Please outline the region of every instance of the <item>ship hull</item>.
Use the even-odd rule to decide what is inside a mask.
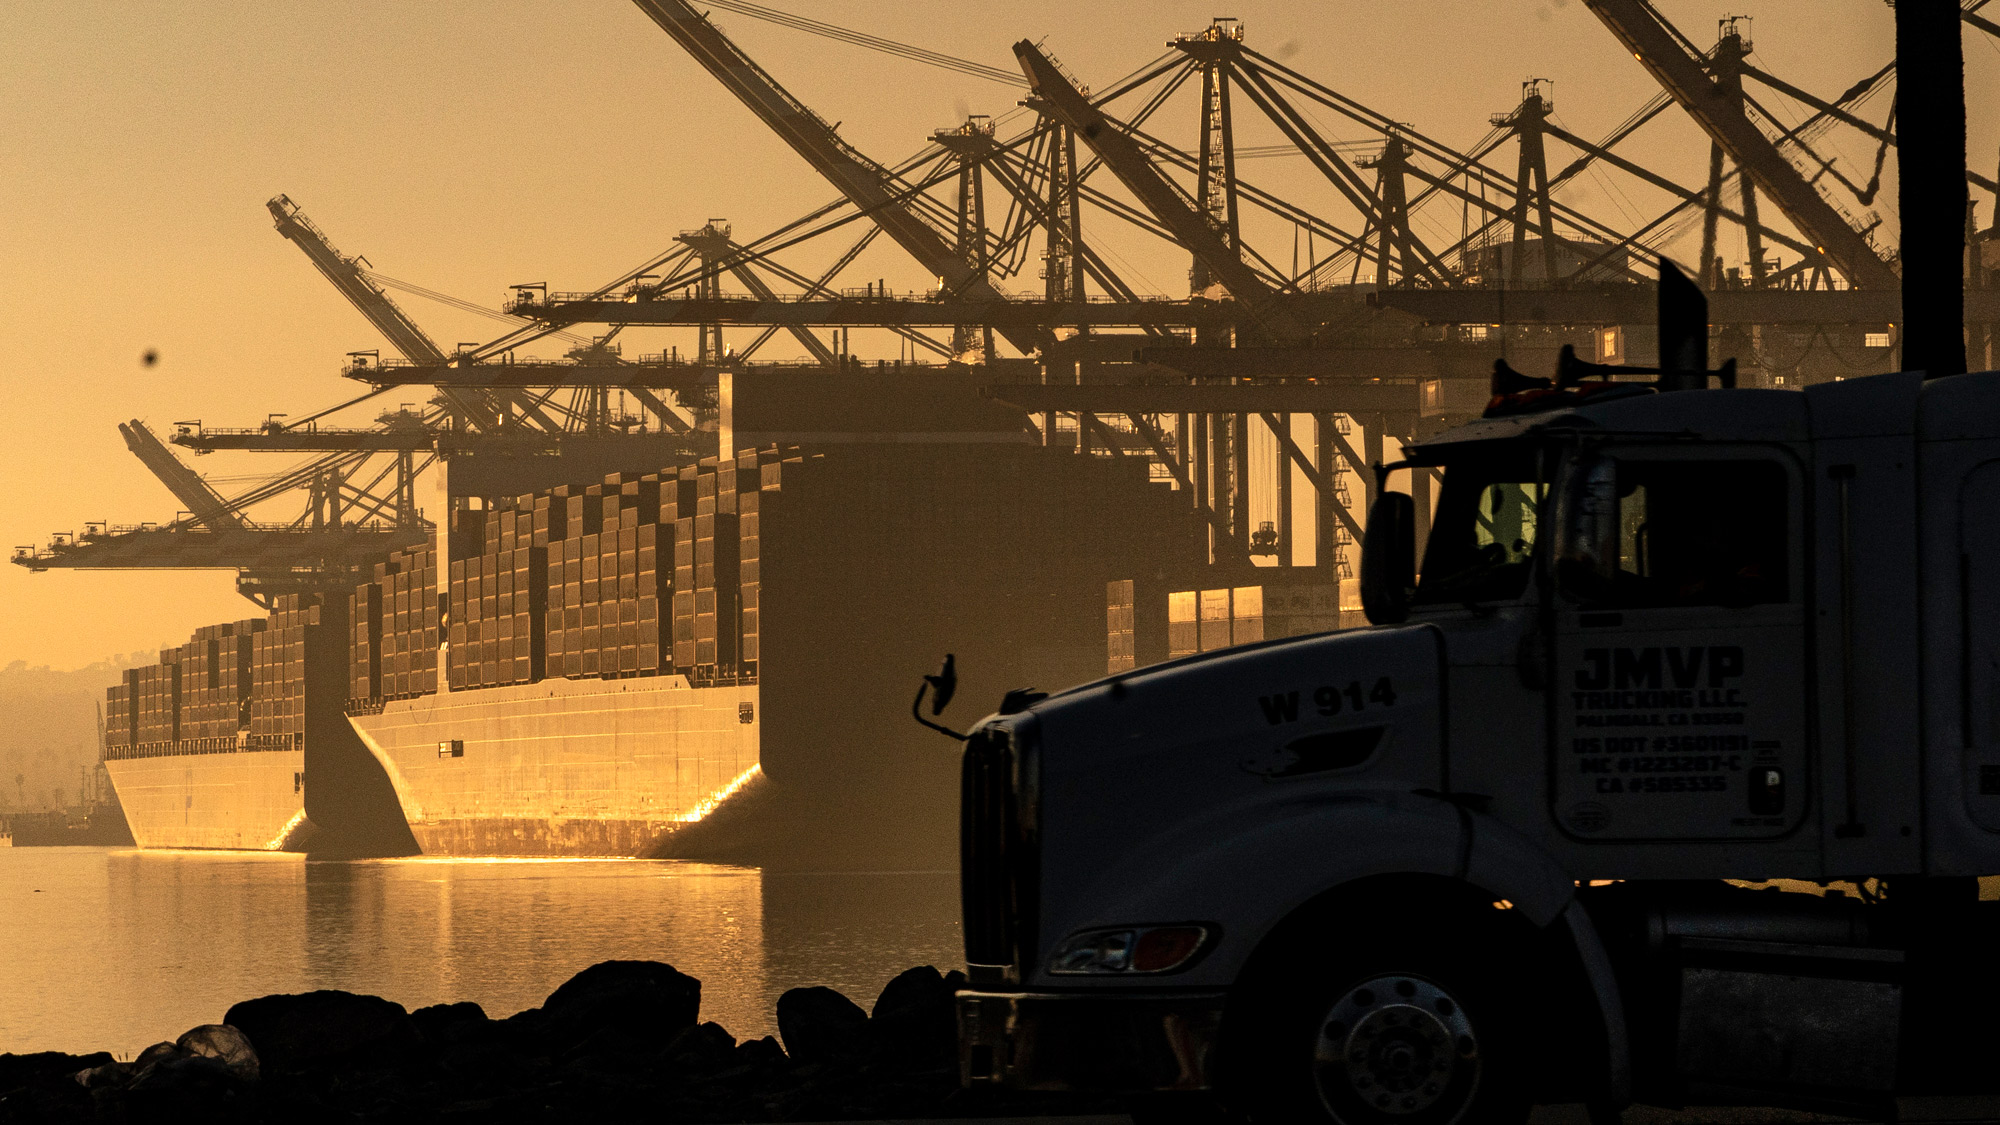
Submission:
[[[295,849],[306,823],[303,802],[304,750],[178,754],[113,759],[104,763],[138,847],[279,851]]]
[[[753,686],[691,687],[681,675],[615,679],[560,679],[388,701],[378,713],[349,715],[349,721],[388,775],[407,822],[424,854],[452,856],[640,856],[658,854],[674,834],[701,819],[758,777],[759,758],[758,690]]]

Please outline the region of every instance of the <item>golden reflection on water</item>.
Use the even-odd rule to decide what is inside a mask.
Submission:
[[[703,1013],[741,1038],[775,1032],[772,1007],[781,991],[802,984],[832,984],[866,1007],[889,976],[916,963],[951,968],[961,963],[955,874],[947,872],[859,873],[763,873],[759,869],[679,862],[602,859],[457,859],[429,857],[337,863],[284,854],[62,848],[0,852],[0,1051],[110,1049],[126,1055],[201,1023],[219,1021],[231,1003],[257,995],[332,987],[385,996],[411,1007],[473,999],[497,1017],[539,1004],[560,982],[592,963],[613,958],[663,960],[703,980]]]

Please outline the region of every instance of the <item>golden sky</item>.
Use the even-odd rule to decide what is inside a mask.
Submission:
[[[10,442],[0,489],[0,546],[45,542],[50,531],[171,518],[177,504],[125,450],[114,426],[126,418],[250,426],[272,411],[303,415],[356,393],[337,373],[346,351],[386,345],[272,228],[262,202],[289,193],[347,254],[364,254],[383,273],[491,306],[517,281],[585,289],[669,246],[674,232],[724,216],[744,238],[827,202],[834,193],[629,3],[375,0],[344,5],[14,0],[0,38],[0,284],[9,312],[0,324],[0,370]],[[1398,5],[1258,0],[1234,5],[1253,45],[1446,143],[1468,148],[1517,100],[1523,78],[1552,78],[1559,121],[1585,137],[1607,132],[1656,90],[1579,0],[1416,0]],[[766,0],[827,21],[1011,69],[1013,40],[1036,37],[1084,82],[1106,83],[1160,54],[1171,35],[1204,27],[1216,6],[1176,0],[1026,0],[1010,3]],[[68,667],[184,638],[197,625],[250,615],[226,572],[31,574],[9,565],[0,574],[0,660]],[[877,160],[899,159],[966,112],[1008,113],[1018,91],[719,12],[717,22],[772,73]],[[1704,45],[1722,14],[1754,14],[1759,64],[1828,97],[1889,58],[1893,16],[1879,0],[1661,1],[1662,11]],[[1629,154],[1699,186],[1707,144],[1673,112],[1634,143]],[[1976,107],[1994,103],[2000,48],[1969,33],[1974,165],[1992,171],[1997,131]],[[499,335],[495,323],[410,297],[402,303],[445,346]],[[1299,160],[1256,160],[1241,172],[1303,201],[1334,197]],[[1185,293],[1185,261],[1135,242],[1125,256],[1144,288]],[[1645,197],[1610,180],[1582,182],[1575,203],[1611,218]],[[926,279],[882,240],[856,271],[914,289]],[[282,466],[284,458],[216,455],[192,462],[212,478],[244,478]],[[664,333],[634,339],[638,351],[676,341]],[[1192,139],[1192,111],[1167,131]],[[1275,141],[1245,126],[1239,145]],[[801,254],[801,267],[839,252]]]

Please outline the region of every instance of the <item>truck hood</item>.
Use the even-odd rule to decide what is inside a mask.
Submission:
[[[1101,680],[1038,702],[1019,727],[1030,752],[1041,835],[1044,947],[1079,925],[1170,920],[1106,917],[1103,912],[1146,898],[1145,887],[1178,876],[1166,857],[1196,855],[1257,825],[1299,822],[1334,804],[1391,804],[1446,787],[1441,698],[1443,635],[1434,625],[1415,624],[1353,630],[1228,649]]]
[[[1107,678],[1043,700],[1033,707],[1040,787],[1048,825],[1085,833],[1143,831],[1140,821],[1157,824],[1204,815],[1223,806],[1295,796],[1300,790],[1439,787],[1442,764],[1442,633],[1432,625],[1417,624],[1352,630],[1232,648]]]

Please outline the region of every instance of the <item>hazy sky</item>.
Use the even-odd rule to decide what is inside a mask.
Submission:
[[[0,493],[0,545],[38,543],[90,520],[170,519],[177,504],[123,447],[114,425],[125,418],[248,426],[274,411],[303,415],[355,393],[337,373],[345,351],[385,344],[272,228],[262,202],[289,193],[346,253],[364,253],[381,272],[492,306],[515,281],[582,289],[637,263],[712,216],[732,219],[741,237],[793,218],[834,194],[632,5],[615,1],[383,0],[345,4],[10,0],[0,6],[0,288],[11,305],[0,334],[9,446]],[[1656,90],[1579,0],[1418,0],[1402,5],[1257,0],[1232,6],[1255,46],[1446,143],[1469,147],[1517,100],[1523,78],[1552,78],[1559,120],[1583,136],[1603,135]],[[1104,84],[1161,53],[1169,35],[1204,27],[1217,6],[1173,0],[986,3],[766,0],[820,19],[1009,68],[1013,40],[1037,37],[1083,81]],[[247,615],[227,573],[31,573],[0,567],[0,659],[69,666],[182,639],[197,625]],[[901,158],[965,112],[1007,113],[1018,91],[719,12],[717,21],[770,71],[878,160]],[[1698,42],[1712,42],[1717,16],[1754,14],[1759,63],[1826,97],[1877,68],[1892,52],[1892,13],[1878,0],[1665,0],[1661,8]],[[1640,137],[1632,153],[1693,183],[1705,167],[1706,143],[1673,113]],[[2000,54],[1989,37],[1969,35],[1975,165],[1991,171],[1996,143],[1991,114]],[[444,344],[498,336],[498,324],[410,298],[404,306]],[[1245,161],[1243,174],[1305,199],[1332,198],[1298,160]],[[1184,261],[1136,246],[1128,263],[1151,289],[1185,292]],[[218,479],[272,471],[284,459],[215,455],[193,463]],[[1645,202],[1609,180],[1581,182],[1577,205],[1612,210]],[[913,288],[925,278],[883,242],[861,268]],[[1246,126],[1244,145],[1275,140]],[[1192,113],[1168,130],[1191,136]],[[654,351],[671,335],[634,339]]]

